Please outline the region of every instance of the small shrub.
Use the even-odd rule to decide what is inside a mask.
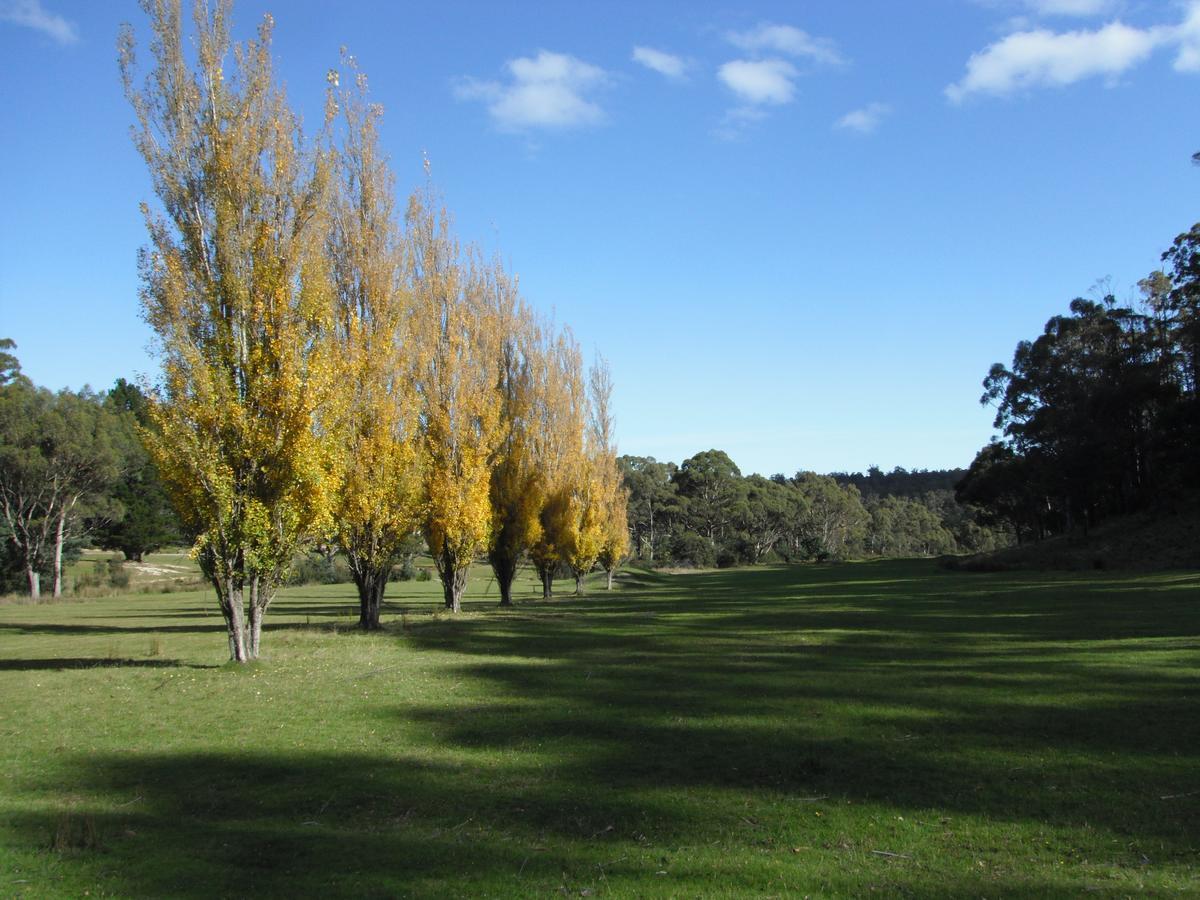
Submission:
[[[130,574],[124,567],[124,561],[122,557],[115,556],[107,560],[106,564],[108,585],[118,589],[125,589],[129,587],[131,578]]]
[[[688,531],[680,534],[672,541],[671,550],[671,555],[675,562],[680,565],[701,568],[712,567],[716,562],[716,553],[710,541],[696,532]]]
[[[86,591],[102,586],[107,578],[97,568],[92,568],[79,574],[75,579],[74,588],[75,592]]]
[[[400,565],[394,566],[390,575],[390,580],[397,581],[408,581],[413,580],[418,577],[418,571],[411,558],[406,558]]]
[[[427,568],[419,568],[416,573],[415,580],[419,582],[427,582],[431,580],[432,576],[430,570]]]
[[[292,568],[286,581],[287,585],[296,586],[310,584],[337,584],[350,582],[352,578],[348,565],[345,560],[339,557],[330,558],[322,554],[309,553],[297,557],[293,562]]]

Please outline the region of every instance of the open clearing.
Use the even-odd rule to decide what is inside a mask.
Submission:
[[[925,561],[904,561],[670,575],[629,572],[614,593],[536,603],[525,580],[513,611],[495,609],[495,586],[477,566],[465,614],[455,620],[437,612],[437,582],[392,584],[383,635],[358,635],[353,586],[295,588],[284,591],[267,618],[263,663],[239,669],[226,665],[223,626],[207,593],[140,594],[72,603],[0,607],[0,896],[509,896],[914,895],[924,897],[1200,894],[1200,575],[948,573]]]

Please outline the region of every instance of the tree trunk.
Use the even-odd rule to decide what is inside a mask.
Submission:
[[[553,591],[553,567],[548,567],[538,566],[538,573],[543,591],[542,600],[548,600],[552,599]]]
[[[27,563],[26,570],[31,599],[36,600],[40,599],[40,574],[33,565]]]
[[[445,608],[454,613],[461,613],[461,599],[469,578],[469,566],[458,567],[448,553],[443,553],[442,564],[439,569],[443,586]]]
[[[511,592],[517,569],[517,563],[516,559],[503,554],[489,554],[489,558],[500,592],[500,607],[512,607],[512,602]]]
[[[261,631],[261,611],[258,606],[258,577],[252,577],[250,581],[249,614],[245,629],[245,639],[247,658],[252,660],[258,658],[259,652],[258,642]]]
[[[261,636],[264,610],[257,602],[252,602],[249,611],[249,636],[247,652],[248,659],[257,660],[260,655]]]
[[[53,597],[59,599],[62,595],[62,555],[64,538],[66,511],[59,515],[56,526],[53,571]]]
[[[575,575],[575,596],[584,596],[584,573],[576,572]]]
[[[607,581],[606,586],[606,590],[611,591],[613,588],[613,580],[615,572],[615,566],[614,568],[606,570]]]
[[[251,580],[251,586],[249,610],[248,645],[246,649],[248,659],[259,659],[260,651],[262,628],[266,610],[273,598],[273,583],[269,581],[264,585],[262,577],[256,575]]]
[[[382,600],[385,594],[387,581],[391,566],[371,568],[351,557],[351,565],[360,601],[360,617],[358,625],[362,630],[373,631],[381,629],[380,615]]]
[[[218,593],[218,600],[227,625],[231,661],[244,663],[248,660],[241,586],[235,586],[230,579],[223,587],[219,581],[215,581],[214,585]]]

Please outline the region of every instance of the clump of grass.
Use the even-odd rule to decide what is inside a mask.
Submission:
[[[164,644],[163,640],[160,636],[156,636],[151,639],[148,650],[147,655],[153,658],[162,657],[164,654]]]
[[[50,850],[59,853],[70,853],[99,850],[101,846],[98,829],[93,815],[76,811],[72,805],[61,812],[56,822],[50,842]]]

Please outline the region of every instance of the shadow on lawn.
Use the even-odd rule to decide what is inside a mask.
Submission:
[[[216,666],[186,663],[171,659],[147,659],[104,657],[80,657],[76,658],[15,659],[0,659],[0,671],[29,671],[107,668],[177,668],[182,667],[198,669],[216,668]]]
[[[909,812],[1057,826],[1075,835],[1096,830],[1135,861],[1146,843],[1158,862],[1194,861],[1197,804],[1161,799],[1196,790],[1200,719],[1193,669],[1176,677],[1162,659],[1135,666],[1129,647],[1098,643],[1150,636],[1172,639],[1161,650],[1195,653],[1200,611],[1187,592],[1129,591],[1117,579],[1031,583],[1000,576],[935,576],[926,566],[856,566],[852,583],[815,569],[703,575],[664,581],[650,592],[524,605],[505,615],[419,622],[392,642],[477,658],[446,673],[479,684],[489,704],[404,706],[386,713],[426,743],[412,759],[380,759],[355,753],[213,753],[79,759],[77,791],[138,798],[125,812],[97,816],[113,890],[136,895],[325,894],[331,895],[468,894],[474,882],[492,894],[595,890],[602,878],[633,893],[644,872],[628,848],[721,845],[744,855],[822,843],[821,821],[786,813],[814,797]],[[891,874],[891,887],[925,896],[1061,893],[1063,886],[939,870],[931,859]],[[679,882],[679,893],[761,891],[752,871],[719,884]],[[53,816],[18,815],[17,828],[35,843],[54,829]],[[856,893],[861,873],[849,864],[822,885],[825,892]],[[487,751],[477,771],[461,759]],[[753,815],[765,830],[746,837]]]
[[[893,563],[859,567],[894,577],[812,584],[786,570],[688,576],[685,603],[603,598],[560,605],[592,614],[586,623],[537,617],[419,625],[410,638],[418,646],[486,657],[457,671],[492,685],[488,692],[521,705],[458,709],[432,706],[401,713],[426,725],[449,747],[522,748],[549,738],[568,747],[559,777],[600,790],[614,786],[637,792],[658,787],[763,789],[795,796],[818,795],[1074,827],[1087,823],[1133,839],[1154,839],[1180,853],[1193,852],[1200,819],[1194,804],[1163,804],[1159,796],[1199,789],[1200,699],[1194,681],[1200,614],[1193,594],[1127,590],[1137,579],[1025,582],[993,577],[977,597],[978,577],[933,579],[922,566],[920,587],[894,574],[914,567]],[[1149,637],[1179,639],[1134,649],[1092,643]],[[1160,652],[1190,653],[1188,659],[1135,659]]]

